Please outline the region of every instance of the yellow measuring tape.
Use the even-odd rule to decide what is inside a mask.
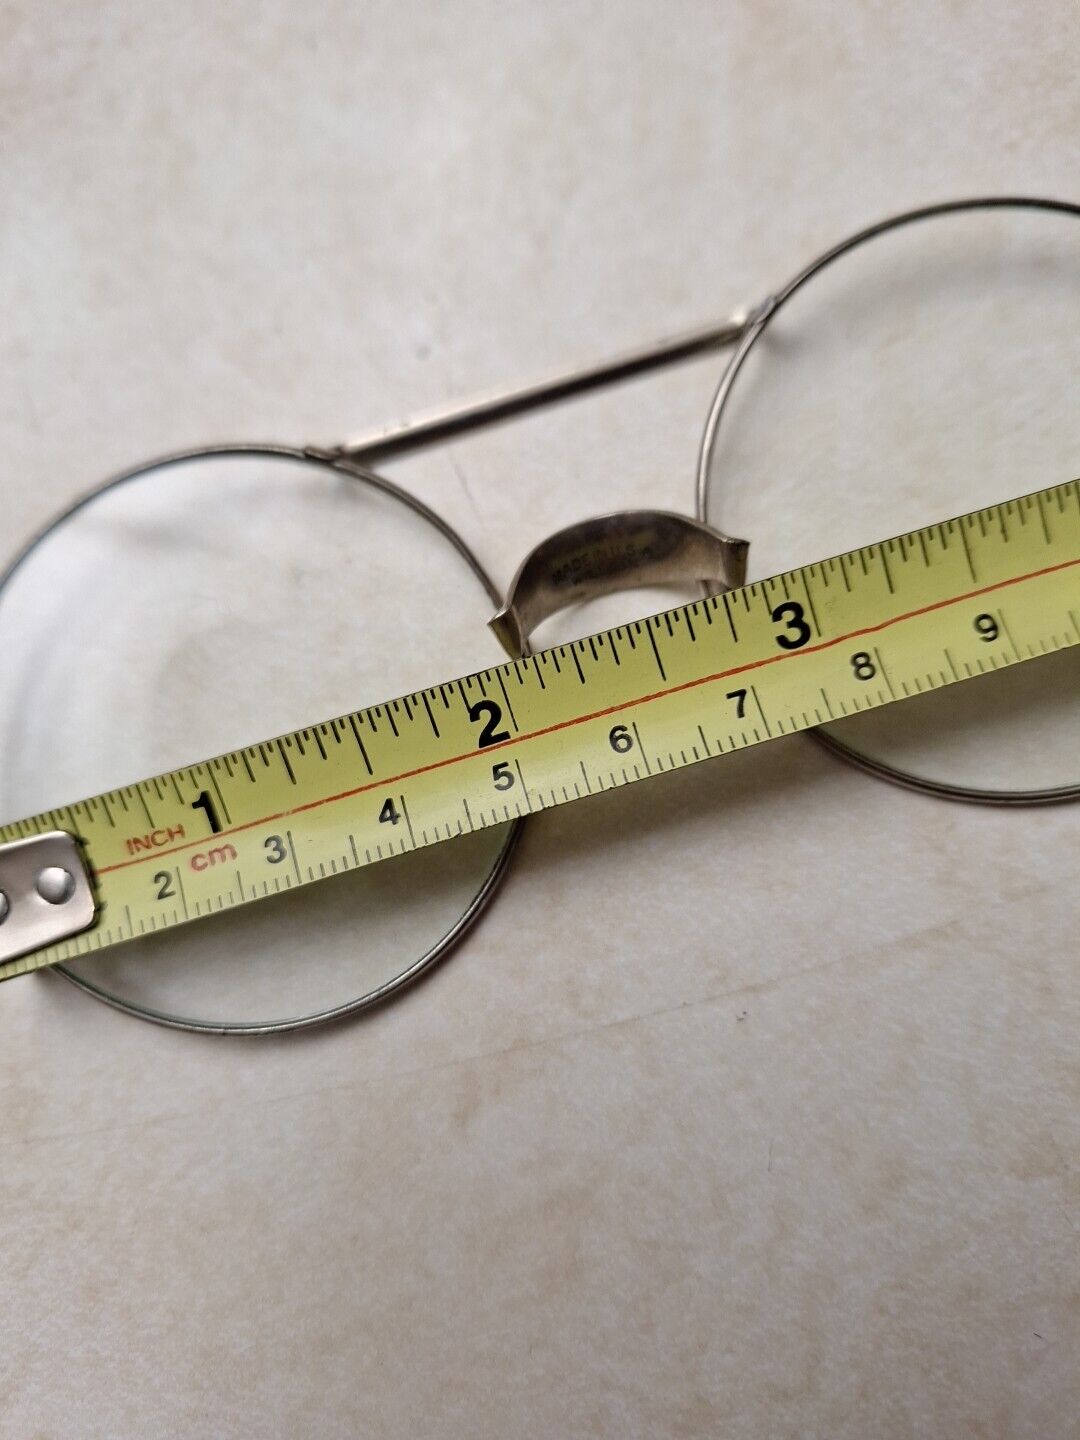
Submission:
[[[77,837],[97,903],[91,925],[77,935],[0,964],[0,980],[69,959],[454,837],[945,686],[1080,643],[1080,481],[1013,500],[427,689],[0,828],[0,845],[59,830]]]

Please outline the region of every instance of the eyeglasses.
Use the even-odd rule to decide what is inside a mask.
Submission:
[[[1074,399],[1080,346],[1080,205],[1018,196],[943,203],[890,218],[831,248],[749,313],[606,362],[333,447],[226,445],[156,460],[108,480],[52,521],[0,575],[0,651],[5,657],[0,708],[3,809],[26,814],[210,752],[486,664],[481,620],[502,597],[478,555],[454,526],[371,466],[663,366],[733,347],[709,414],[696,472],[696,517],[749,536],[754,573],[765,574],[1080,472],[1080,413]],[[447,952],[491,901],[507,871],[518,824],[407,857],[195,927],[59,968],[90,993],[137,1015],[188,1028],[227,1032],[291,1029],[361,1009],[398,990]],[[1080,674],[1075,651],[814,732],[831,749],[882,776],[948,797],[1011,804],[1075,798],[1080,791],[1074,729]]]

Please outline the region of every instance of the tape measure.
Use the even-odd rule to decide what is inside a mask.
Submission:
[[[398,855],[1080,644],[1080,482],[1071,482],[937,524],[253,745],[0,828],[0,980],[87,954]]]

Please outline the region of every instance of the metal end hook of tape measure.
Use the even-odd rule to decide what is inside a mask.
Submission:
[[[88,869],[77,840],[65,831],[52,831],[27,839],[0,845],[0,962],[11,960],[79,934],[92,924],[98,911]]]

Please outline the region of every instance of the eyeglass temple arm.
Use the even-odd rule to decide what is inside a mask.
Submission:
[[[354,437],[326,454],[371,463],[444,441],[576,396],[737,343],[756,316],[739,312],[721,322],[670,337],[641,348],[634,349],[592,365],[562,372],[538,383],[443,408],[371,434]]]

